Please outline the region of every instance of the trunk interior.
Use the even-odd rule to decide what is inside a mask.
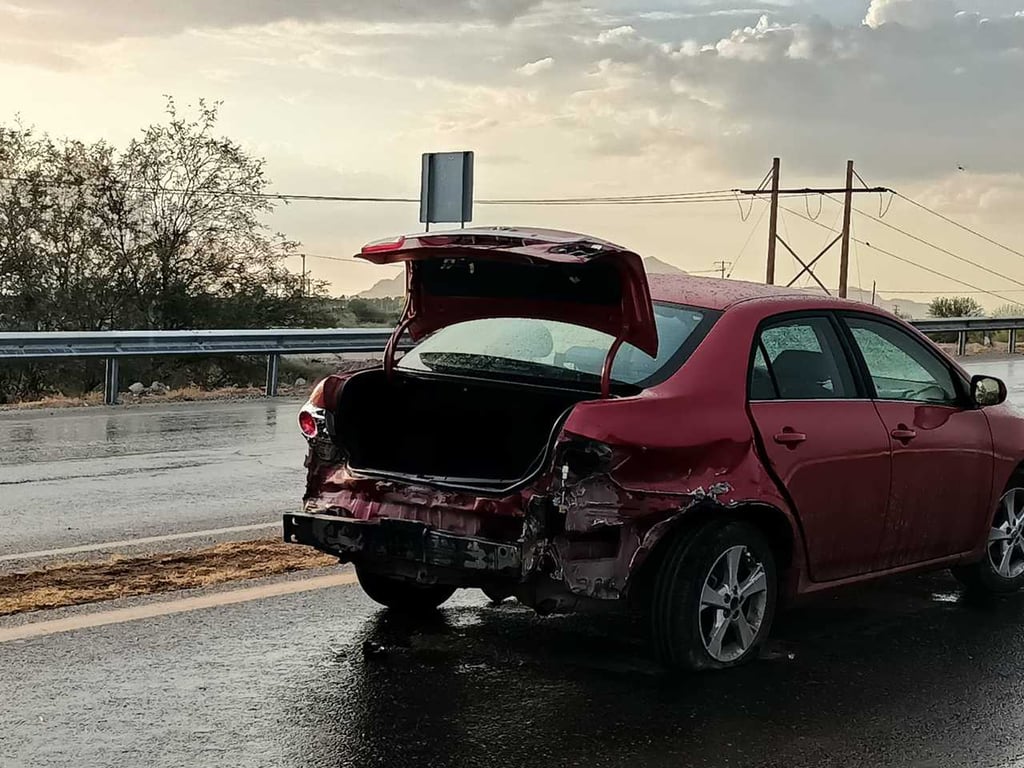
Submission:
[[[347,452],[352,469],[422,476],[454,483],[483,484],[513,483],[535,469],[560,416],[579,401],[597,398],[593,393],[486,381],[414,376],[396,370],[390,382],[382,369],[357,373],[343,386],[334,416],[335,441]]]

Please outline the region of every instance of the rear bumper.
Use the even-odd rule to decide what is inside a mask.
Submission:
[[[283,533],[285,542],[304,544],[339,558],[344,562],[383,566],[400,563],[407,565],[461,572],[485,581],[498,577],[520,578],[522,574],[522,555],[518,544],[450,534],[430,527],[423,523],[396,519],[358,520],[323,514],[289,513],[283,516]]]

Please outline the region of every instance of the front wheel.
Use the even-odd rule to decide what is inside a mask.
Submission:
[[[720,520],[711,522],[675,542],[655,576],[650,615],[655,652],[661,662],[672,668],[689,670],[720,669],[736,666],[753,658],[769,633],[776,602],[776,566],[772,550],[758,528],[741,521]]]
[[[953,575],[970,590],[999,594],[1015,592],[1024,586],[1024,475],[1018,474],[1012,478],[1010,486],[1000,499],[989,532],[985,556],[978,562],[953,568]]]
[[[366,595],[376,602],[393,610],[406,613],[421,613],[433,611],[452,596],[455,591],[455,587],[440,585],[424,585],[409,581],[379,575],[357,567],[356,571],[359,583]]]

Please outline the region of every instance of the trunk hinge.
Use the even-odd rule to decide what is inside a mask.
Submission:
[[[619,335],[613,342],[607,354],[602,368],[601,379],[601,398],[610,398],[611,376],[611,372],[615,357],[624,340],[623,335]]]
[[[394,357],[400,338],[414,318],[416,314],[412,307],[411,287],[412,283],[412,264],[406,264],[406,300],[399,323],[389,338],[384,351],[383,367],[387,380],[391,379],[394,366]]]

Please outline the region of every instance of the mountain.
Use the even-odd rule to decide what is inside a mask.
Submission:
[[[393,277],[380,280],[370,288],[357,294],[356,297],[365,298],[382,298],[401,297],[405,295],[405,272],[403,271]]]
[[[902,299],[898,297],[887,297],[877,294],[875,301],[876,305],[890,312],[898,311],[901,316],[913,318],[923,318],[928,316],[928,304],[908,299]],[[390,278],[380,280],[370,288],[355,295],[362,298],[379,298],[402,297],[405,293],[405,275],[404,271]],[[655,275],[686,275],[686,271],[653,257],[645,257],[643,261],[646,272]],[[867,303],[871,303],[871,291],[853,286],[849,286],[848,295],[850,299]],[[818,292],[818,289],[807,289],[812,292]]]
[[[644,268],[648,274],[673,275],[684,275],[688,273],[672,265],[653,257],[647,257],[643,259]]]
[[[370,288],[355,295],[361,298],[384,298],[405,296],[405,273],[401,272],[394,277],[380,280]],[[645,270],[650,274],[676,274],[681,275],[686,274],[683,270],[653,257],[648,257],[643,259]]]
[[[898,312],[899,316],[908,318],[919,319],[928,317],[929,304],[897,297],[886,297],[880,294],[875,295],[875,305],[890,312]],[[848,298],[852,300],[871,304],[871,291],[850,285],[848,289]],[[821,294],[820,288],[815,287],[803,289],[810,293]]]

